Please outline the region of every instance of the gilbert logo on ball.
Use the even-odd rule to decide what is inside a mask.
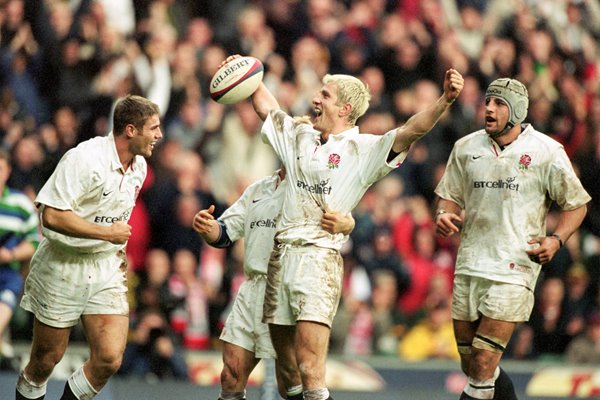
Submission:
[[[251,96],[256,90],[262,80],[264,69],[262,62],[256,58],[248,56],[233,59],[219,68],[212,78],[210,84],[209,90],[212,99],[222,104],[234,104]]]

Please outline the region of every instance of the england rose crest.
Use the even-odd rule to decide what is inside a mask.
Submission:
[[[519,160],[519,169],[523,170],[527,170],[530,165],[532,160],[530,156],[527,154],[522,154]]]
[[[334,169],[338,168],[339,164],[341,159],[339,154],[334,153],[329,155],[328,164],[328,168],[330,169]]]

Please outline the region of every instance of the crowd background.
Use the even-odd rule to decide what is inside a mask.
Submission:
[[[452,335],[449,301],[458,238],[442,240],[435,236],[432,215],[435,185],[443,172],[453,142],[482,126],[484,118],[484,89],[496,77],[514,77],[529,87],[529,114],[526,121],[563,144],[592,199],[584,225],[543,269],[536,291],[536,305],[530,322],[519,327],[505,356],[517,359],[554,358],[567,361],[600,363],[600,119],[600,2],[594,0],[133,0],[0,0],[0,144],[13,155],[13,172],[8,184],[34,198],[64,153],[79,142],[111,131],[111,109],[116,99],[128,93],[140,94],[159,104],[165,137],[152,158],[148,177],[131,218],[134,233],[127,247],[130,261],[131,337],[121,372],[187,379],[183,354],[187,350],[219,349],[218,337],[232,298],[243,279],[241,243],[227,251],[207,247],[190,226],[194,213],[215,203],[218,216],[252,182],[279,167],[275,154],[260,140],[260,121],[247,101],[224,107],[208,97],[208,80],[228,54],[252,55],[265,62],[264,80],[286,110],[295,115],[310,114],[312,97],[326,72],[353,74],[368,83],[373,96],[371,109],[358,121],[361,131],[381,134],[405,122],[408,117],[440,97],[444,70],[454,66],[465,78],[465,87],[458,100],[432,131],[412,148],[408,161],[368,191],[354,213],[356,227],[343,251],[346,272],[343,299],[332,331],[331,352],[349,355],[386,355],[405,359],[458,358]],[[30,339],[31,317],[18,309],[5,341]],[[557,223],[554,211],[548,217],[549,233]],[[80,330],[74,329],[72,340],[83,340]]]

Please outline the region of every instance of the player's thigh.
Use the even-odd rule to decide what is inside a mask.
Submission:
[[[488,342],[489,346],[494,347],[500,352],[503,352],[511,337],[516,327],[516,322],[497,320],[483,316],[480,321],[475,337],[477,339]],[[483,347],[487,346],[484,343]]]
[[[53,365],[59,362],[62,358],[68,345],[71,328],[58,328],[50,326],[42,322],[35,318],[34,321],[30,363],[35,364],[41,363]]]
[[[129,323],[128,317],[123,315],[86,314],[81,317],[82,322],[90,350],[92,360],[101,360],[105,362],[113,362],[116,360],[120,360],[126,345]]]
[[[323,324],[310,321],[298,321],[296,328],[297,329],[295,347],[299,364],[309,361],[319,363],[324,363],[327,353],[330,334],[330,328]]]

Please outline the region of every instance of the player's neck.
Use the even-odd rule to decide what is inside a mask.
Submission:
[[[518,125],[509,130],[506,134],[493,138],[501,149],[502,150],[515,141],[521,133],[523,129],[522,125]]]

